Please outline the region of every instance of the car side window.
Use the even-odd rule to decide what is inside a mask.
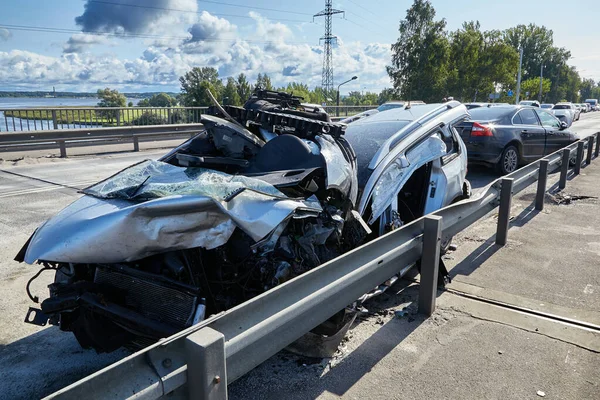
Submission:
[[[558,120],[554,117],[548,113],[540,110],[535,110],[538,115],[542,123],[542,126],[547,127],[556,128],[560,128],[560,124]]]
[[[523,109],[518,114],[520,117],[523,125],[540,125],[539,121],[533,109]]]
[[[520,113],[516,113],[513,118],[512,120],[514,125],[522,125],[523,123],[521,118]]]
[[[441,136],[441,138],[446,145],[446,155],[443,156],[441,160],[443,165],[448,163],[457,157],[460,153],[460,148],[457,137],[458,137],[458,133],[454,127],[448,127],[436,133]]]

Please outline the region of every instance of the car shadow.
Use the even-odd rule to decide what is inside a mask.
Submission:
[[[52,326],[7,344],[0,345],[0,370],[2,374],[0,381],[0,398],[15,399],[26,399],[41,398],[49,395],[76,381],[85,377],[121,359],[131,353],[124,350],[119,350],[109,354],[98,354],[94,351],[82,349],[72,334],[60,331],[57,327]]]

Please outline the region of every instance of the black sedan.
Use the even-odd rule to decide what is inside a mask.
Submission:
[[[467,146],[468,160],[475,163],[481,163],[496,167],[499,173],[504,175],[515,171],[519,166],[536,160],[546,155],[556,151],[579,139],[578,135],[568,130],[566,123],[562,122],[550,113],[542,109],[528,106],[516,105],[481,107],[469,110],[470,120],[460,124],[457,128]]]

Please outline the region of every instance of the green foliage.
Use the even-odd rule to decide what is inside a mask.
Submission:
[[[246,75],[242,73],[240,73],[237,78],[236,82],[238,95],[241,102],[245,102],[250,96],[252,92],[253,88],[252,87],[247,80]]]
[[[120,93],[116,90],[112,90],[109,88],[105,88],[104,90],[100,89],[97,91],[97,95],[100,100],[98,104],[99,107],[126,107],[126,97]]]
[[[138,102],[138,107],[173,107],[177,105],[177,99],[165,93],[158,93],[147,99],[143,99]]]
[[[379,93],[377,103],[379,105],[389,101],[396,100],[397,98],[396,91],[392,88],[385,88]]]
[[[188,106],[209,106],[213,104],[206,92],[207,89],[211,91],[215,98],[220,99],[223,88],[223,85],[218,75],[218,71],[214,68],[210,67],[195,67],[179,79],[181,85],[183,105]]]
[[[263,74],[259,73],[257,77],[256,87],[258,87],[264,90],[273,90],[273,88],[270,77],[266,74]]]
[[[417,99],[429,102],[440,101],[444,96],[447,77],[450,48],[447,36],[445,32],[446,23],[444,19],[436,21],[434,8],[428,0],[415,0],[412,6],[407,12],[406,19],[400,21],[398,41],[392,45],[392,65],[387,67],[387,71],[396,89],[402,98],[409,99]]]
[[[112,90],[109,88],[105,88],[104,90],[100,89],[97,91],[97,95],[100,100],[97,107],[126,107],[126,97],[120,93],[116,90]],[[101,111],[96,111],[96,115],[98,115],[102,118],[106,118],[110,124],[119,117],[119,110],[103,110]]]
[[[129,101],[131,102],[128,102],[127,106],[129,107],[133,107],[134,106],[133,102]]]
[[[227,83],[223,91],[222,96],[222,103],[228,105],[241,106],[241,100],[238,91],[237,83],[235,79],[231,77],[227,78]]]
[[[537,100],[539,95],[540,85],[540,77],[534,77],[521,82],[521,87],[522,99],[528,99]],[[551,80],[546,78],[542,79],[542,93],[548,93],[550,89],[551,85]],[[527,92],[529,92],[529,96],[525,96]]]
[[[148,112],[144,112],[137,118],[131,121],[131,125],[162,125],[167,123],[166,119],[154,113]]]

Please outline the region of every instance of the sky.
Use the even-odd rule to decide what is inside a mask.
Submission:
[[[95,91],[106,86],[129,92],[165,91],[178,92],[180,88],[178,78],[193,67],[211,66],[217,68],[222,79],[244,73],[254,82],[258,73],[267,73],[277,87],[296,81],[315,87],[321,84],[322,48],[319,39],[324,34],[324,19],[311,17],[324,8],[324,0],[255,0],[251,2],[240,0],[5,0],[0,15],[0,90],[51,90],[54,85],[57,91]],[[489,0],[432,0],[437,19],[446,18],[448,31],[459,29],[464,21],[479,20],[483,30],[504,29],[520,24],[536,23],[553,30],[555,45],[567,48],[572,54],[569,64],[577,67],[582,77],[600,80],[600,4],[592,2]],[[333,17],[333,33],[339,38],[333,54],[335,84],[357,75],[358,79],[345,85],[342,91],[378,91],[391,85],[385,69],[391,58],[390,46],[398,38],[398,23],[404,17],[413,0],[333,0],[334,8],[346,11]],[[89,34],[82,31],[108,32],[109,36]]]

